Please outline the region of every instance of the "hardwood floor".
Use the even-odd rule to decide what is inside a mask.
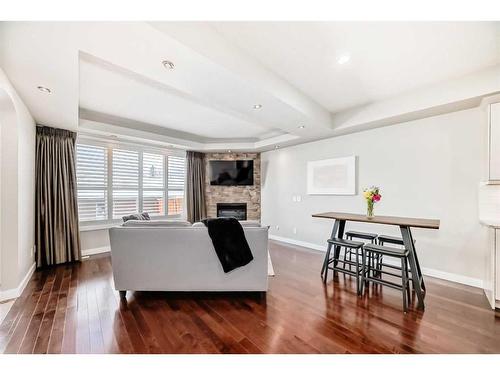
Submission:
[[[402,313],[400,292],[382,287],[371,288],[368,295],[358,299],[355,292],[355,281],[348,276],[339,276],[324,287],[319,274],[324,254],[271,241],[270,250],[277,276],[270,279],[270,289],[265,298],[246,293],[127,293],[128,304],[120,303],[118,292],[113,289],[110,256],[95,256],[78,264],[62,266],[35,273],[21,297],[17,299],[0,327],[0,352],[11,353],[500,353],[500,314],[489,309],[482,290],[427,278],[426,312],[413,310],[406,315]]]

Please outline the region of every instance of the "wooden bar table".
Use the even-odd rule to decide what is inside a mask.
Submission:
[[[330,238],[343,238],[346,222],[348,221],[399,226],[405,247],[409,252],[409,259],[414,289],[416,293],[418,301],[417,307],[421,309],[425,309],[424,299],[425,289],[425,285],[411,231],[412,228],[439,229],[440,221],[433,219],[410,218],[404,217],[380,216],[367,217],[366,215],[358,214],[335,212],[326,212],[311,215],[312,217],[330,219],[334,220],[334,224],[332,230]],[[338,259],[340,251],[340,246],[335,246],[335,259]],[[321,273],[323,275],[325,268],[328,264],[328,260],[325,255],[325,259]],[[331,250],[332,244],[328,243],[328,250]]]

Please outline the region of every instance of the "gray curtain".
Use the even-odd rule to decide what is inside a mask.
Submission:
[[[188,151],[186,156],[187,158],[187,169],[186,194],[187,220],[193,223],[206,218],[205,182],[205,162],[203,153]]]
[[[36,259],[37,267],[41,267],[80,260],[81,256],[77,202],[75,152],[76,133],[67,130],[38,126],[36,130],[35,201],[35,221]]]

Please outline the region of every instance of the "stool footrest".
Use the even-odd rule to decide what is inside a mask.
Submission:
[[[391,276],[396,277],[401,279],[402,278],[401,274],[397,274],[392,272],[386,271],[385,271],[382,269],[373,269],[374,272]]]
[[[338,272],[339,272],[351,275],[356,277],[359,275],[354,271],[352,271],[348,269],[340,268],[337,266],[328,266],[328,269]]]
[[[394,283],[389,281],[375,278],[373,278],[369,276],[365,276],[364,279],[364,281],[370,281],[374,283],[383,285],[399,290],[403,290],[403,286],[399,284]]]
[[[328,264],[330,264],[336,261],[339,263],[345,264],[353,266],[355,266],[358,264],[354,261],[339,259],[330,259],[328,262]],[[359,263],[360,268],[363,266],[361,265],[363,264]],[[361,262],[361,259],[360,260]]]
[[[385,267],[397,270],[402,270],[401,266],[398,266],[390,264],[385,263],[381,263],[381,267]],[[411,271],[409,268],[408,271],[409,272],[411,273]]]

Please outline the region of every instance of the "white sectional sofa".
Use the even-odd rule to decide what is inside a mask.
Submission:
[[[171,222],[145,221],[139,222],[125,223],[109,230],[113,273],[115,288],[124,296],[126,291],[247,291],[266,292],[268,285],[268,228],[252,223],[243,223],[244,232],[254,258],[249,264],[225,274],[214,249],[206,227],[201,223],[190,224],[186,222]]]

